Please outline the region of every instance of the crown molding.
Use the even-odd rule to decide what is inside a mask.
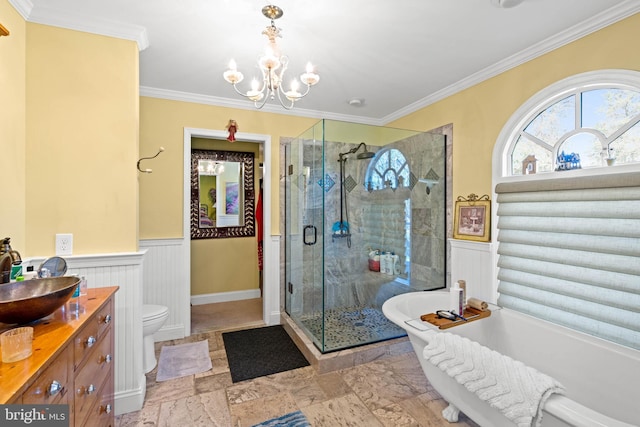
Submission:
[[[139,51],[145,50],[149,45],[148,35],[145,27],[117,22],[93,17],[88,17],[84,15],[65,12],[45,6],[34,7],[30,0],[8,0],[11,4],[26,21],[41,24],[90,33],[111,37],[135,41],[137,43]]]
[[[567,29],[532,46],[442,89],[430,95],[404,107],[380,119],[381,123],[387,124],[419,110],[509,70],[599,30],[640,12],[640,3],[636,0],[626,0],[619,5],[611,8],[581,23]]]
[[[29,0],[8,0],[9,2],[14,8],[23,18],[27,21],[33,7],[33,3]]]
[[[157,88],[145,86],[140,86],[138,95],[148,97],[215,106],[253,111],[259,111],[280,114],[318,119],[327,119],[339,121],[343,121],[380,126],[381,120],[367,117],[339,114],[320,111],[297,108],[290,110],[286,110],[277,104],[271,104],[267,103],[262,109],[258,110],[251,101],[247,101],[239,99],[232,99],[198,94]]]

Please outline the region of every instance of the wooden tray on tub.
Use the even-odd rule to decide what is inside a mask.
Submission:
[[[431,313],[420,316],[421,320],[429,323],[441,329],[447,329],[459,325],[472,322],[473,321],[488,317],[492,314],[488,309],[483,311],[468,307],[464,311],[464,316],[467,320],[466,322],[460,319],[452,320],[438,317],[437,313]]]

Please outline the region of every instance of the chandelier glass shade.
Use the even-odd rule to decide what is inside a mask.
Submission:
[[[274,5],[267,5],[261,10],[264,16],[270,19],[271,23],[262,32],[268,39],[268,43],[264,53],[258,59],[258,65],[262,75],[261,80],[253,79],[250,90],[243,92],[236,86],[245,79],[243,75],[237,68],[237,64],[233,59],[229,63],[229,67],[223,74],[224,79],[233,86],[238,94],[254,102],[255,107],[259,109],[265,105],[268,99],[274,100],[277,98],[280,104],[286,109],[292,109],[296,101],[306,96],[313,85],[317,84],[320,78],[315,72],[311,63],[307,64],[305,72],[301,74],[299,80],[293,79],[290,88],[286,92],[282,87],[283,79],[288,66],[289,58],[281,54],[276,40],[280,35],[280,29],[275,26],[274,21],[283,15],[282,9]],[[300,81],[306,87],[300,93]]]

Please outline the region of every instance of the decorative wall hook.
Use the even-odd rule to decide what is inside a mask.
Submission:
[[[159,154],[165,150],[164,147],[159,147],[159,149],[157,153],[153,156],[149,157],[143,157],[138,160],[137,164],[137,168],[140,172],[147,173],[151,173],[153,169],[144,169],[144,170],[140,168],[140,164],[142,160],[148,160],[156,158]]]

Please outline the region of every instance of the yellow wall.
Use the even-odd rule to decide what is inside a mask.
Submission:
[[[55,253],[55,233],[73,233],[73,254],[81,254],[137,251],[138,196],[136,163],[138,151],[139,98],[138,93],[138,50],[135,42],[36,24],[27,23],[27,89],[26,93],[27,119],[26,144],[26,252],[30,255],[51,255]]]
[[[0,118],[0,166],[5,180],[0,211],[0,235],[12,237],[12,247],[20,252],[23,258],[55,255],[55,233],[74,233],[74,255],[137,250],[138,234],[138,197],[136,164],[138,148],[139,99],[138,92],[138,50],[135,42],[94,35],[36,24],[27,23],[6,0],[0,0],[0,18],[11,34],[0,39],[0,88],[2,108]]]
[[[26,122],[25,99],[26,84],[25,67],[26,25],[21,16],[5,1],[0,1],[0,23],[10,31],[10,36],[0,36],[0,168],[3,178],[2,193],[0,205],[0,238],[11,237],[12,248],[24,253],[26,236],[25,211],[25,130]]]
[[[267,171],[270,175],[272,184],[271,228],[273,234],[279,234],[279,197],[278,193],[279,173],[279,142],[281,137],[296,137],[319,120],[276,114],[253,110],[242,110],[146,97],[140,97],[140,155],[154,155],[161,145],[167,151],[145,165],[153,169],[153,174],[140,174],[140,237],[144,239],[177,238],[182,237],[183,224],[182,220],[183,180],[183,133],[185,127],[215,130],[224,130],[230,118],[238,122],[238,132],[271,135],[272,166],[267,165]],[[158,206],[164,206],[159,211]]]
[[[491,194],[492,166],[492,153],[497,138],[505,123],[516,110],[533,95],[553,83],[575,74],[600,69],[614,68],[640,70],[640,56],[629,43],[640,38],[640,13],[535,59],[396,121],[389,125],[395,127],[427,130],[453,122],[454,143],[453,152],[453,197],[475,194]]]

